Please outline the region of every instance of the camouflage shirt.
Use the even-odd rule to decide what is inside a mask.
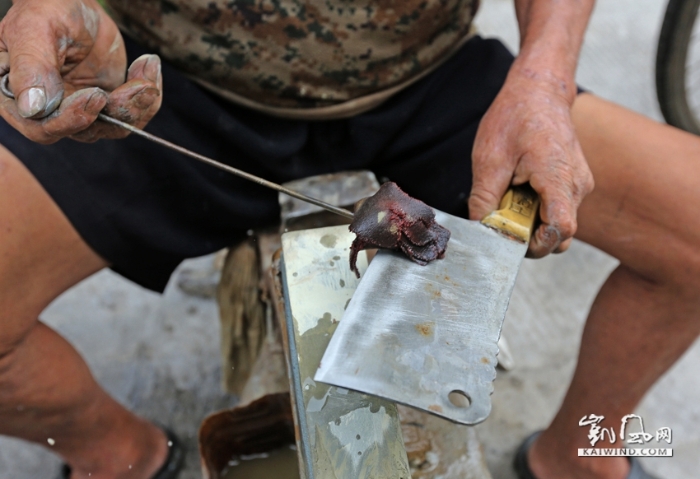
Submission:
[[[111,13],[124,31],[190,75],[222,91],[269,107],[310,108],[334,105],[395,87],[410,80],[445,58],[468,34],[479,0],[137,0],[106,0]]]

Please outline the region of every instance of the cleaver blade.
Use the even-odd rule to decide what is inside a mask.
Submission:
[[[467,220],[436,211],[436,220],[452,232],[445,258],[422,267],[396,252],[381,250],[373,259],[348,305],[323,357],[314,380],[378,396],[422,410],[464,425],[478,424],[489,415],[497,362],[498,340],[517,274],[527,249],[538,202],[535,193],[528,188],[508,192],[501,204],[502,209],[493,213],[482,222]],[[516,238],[521,232],[524,221],[527,237]]]

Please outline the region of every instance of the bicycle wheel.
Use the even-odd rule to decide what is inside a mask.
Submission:
[[[700,5],[700,0],[669,0],[659,39],[656,62],[656,86],[658,99],[662,113],[668,123],[700,136],[700,42],[696,40],[700,34],[700,26],[698,20],[698,12]]]

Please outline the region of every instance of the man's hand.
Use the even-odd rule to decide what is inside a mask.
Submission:
[[[124,43],[117,27],[95,0],[16,0],[0,24],[0,74],[9,72],[9,86],[17,99],[13,100],[0,96],[0,115],[14,127],[31,140],[47,144],[68,136],[83,141],[95,141],[100,138],[120,138],[129,134],[118,127],[95,121],[100,111],[141,128],[155,115],[161,104],[162,83],[159,58],[154,55],[145,55],[136,60],[126,74],[126,57]]]
[[[553,252],[561,252],[567,249],[576,230],[576,212],[582,200],[593,188],[593,179],[575,134],[570,116],[570,101],[561,90],[560,83],[548,78],[541,78],[534,72],[520,72],[513,69],[501,91],[480,124],[472,156],[474,181],[469,203],[470,217],[478,221],[497,208],[501,198],[509,186],[529,182],[541,199],[540,218],[542,223],[535,232],[530,245],[529,256],[540,257]]]
[[[532,237],[528,253],[529,257],[541,257],[553,252],[563,252],[569,247],[577,226],[577,210],[583,199],[593,188],[593,179],[578,142],[570,116],[570,109],[576,95],[574,76],[580,48],[587,23],[595,0],[581,0],[574,2],[560,2],[556,0],[515,0],[521,36],[521,50],[510,71],[504,85],[480,124],[472,154],[473,187],[469,201],[470,218],[480,220],[495,209],[508,186],[529,182],[541,199],[540,214],[541,224]]]

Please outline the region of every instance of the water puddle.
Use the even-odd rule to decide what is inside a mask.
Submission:
[[[221,472],[219,478],[224,479],[300,479],[297,451],[295,445],[290,445],[264,453],[235,456],[231,459]]]

